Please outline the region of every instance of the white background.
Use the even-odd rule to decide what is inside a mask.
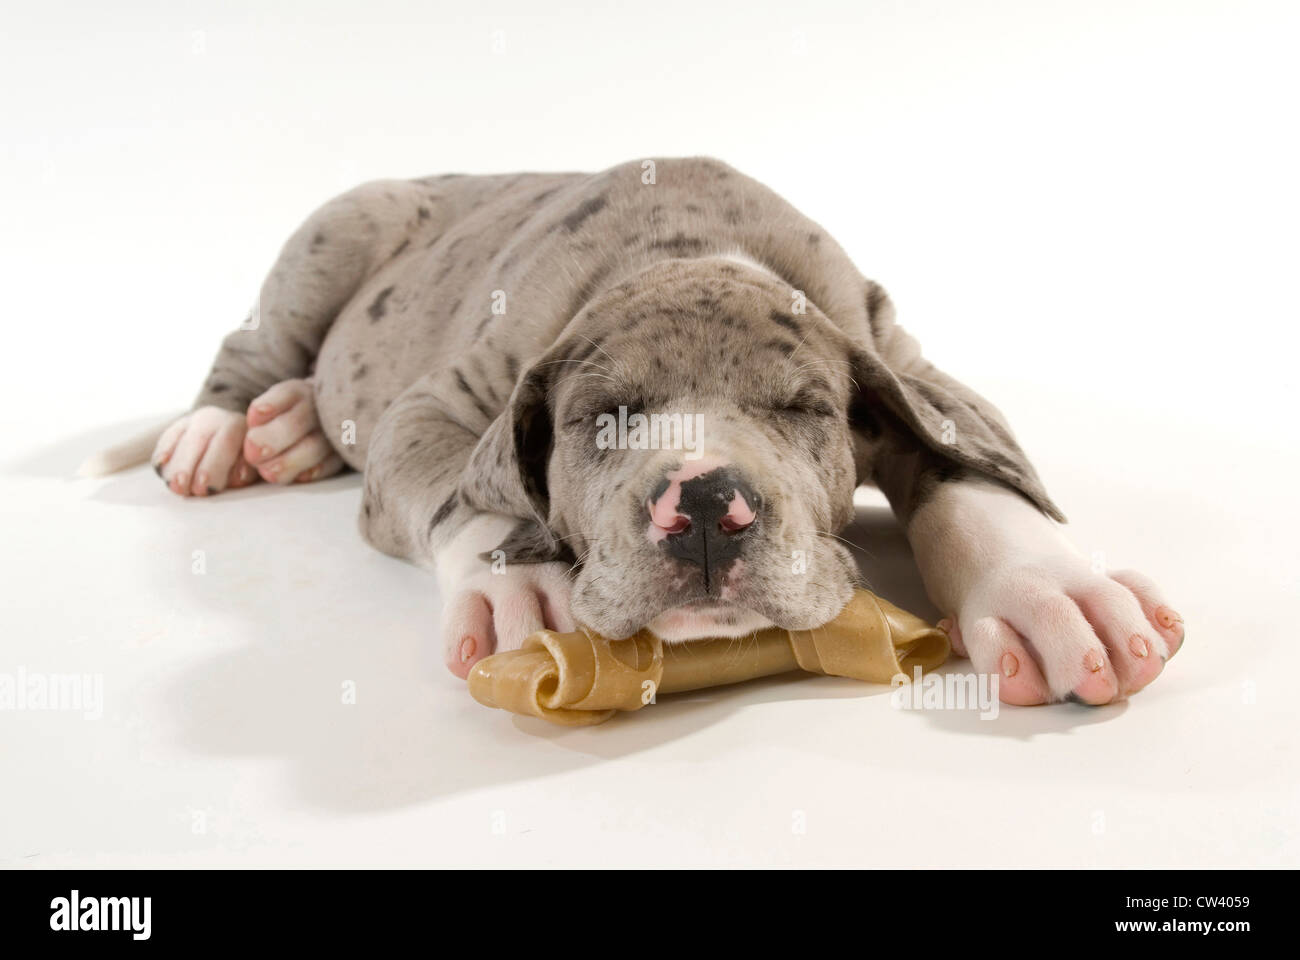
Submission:
[[[1280,2],[650,3],[611,13],[592,3],[35,3],[6,14],[0,34],[0,238],[6,337],[0,356],[4,617],[0,670],[99,671],[106,680],[105,718],[0,712],[6,785],[0,863],[684,863],[1054,865],[1298,864],[1296,750],[1294,365],[1298,250],[1297,6]],[[190,402],[222,335],[242,318],[283,239],[316,204],[364,179],[437,173],[601,168],[624,160],[672,154],[715,154],[770,185],[823,225],[894,295],[902,320],[939,364],[990,396],[1009,416],[1085,550],[1154,575],[1188,621],[1189,644],[1155,685],[1125,706],[1004,710],[999,720],[894,711],[880,691],[832,680],[776,681],[672,703],[593,731],[559,732],[472,705],[437,663],[437,596],[428,577],[368,550],[355,534],[356,479],[181,503],[141,469],[100,483],[68,479],[82,455]],[[897,532],[877,508],[851,534],[885,566],[875,584],[920,607]],[[345,679],[359,683],[356,707],[337,704]],[[190,573],[193,550],[205,551],[207,575]]]

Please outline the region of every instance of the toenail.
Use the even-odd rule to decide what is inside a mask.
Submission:
[[[1147,657],[1149,652],[1149,646],[1146,640],[1139,635],[1134,634],[1130,639],[1129,644],[1130,650],[1136,657],[1143,658]]]
[[[208,475],[204,472],[200,472],[196,478],[196,484],[201,487],[208,487]]]
[[[270,446],[263,446],[259,448],[259,453],[260,457],[264,458],[269,456],[272,452]]]
[[[1011,652],[1006,652],[1001,659],[1001,668],[1004,675],[1008,678],[1012,677],[1018,672],[1019,666],[1018,660]]]
[[[946,633],[950,634],[952,630],[953,626],[952,620],[948,618],[943,618],[936,625],[939,629]]]
[[[462,639],[459,649],[459,655],[462,663],[467,662],[475,653],[477,645],[474,636],[467,636]]]
[[[256,404],[254,407],[255,411],[259,413],[264,414],[271,412],[273,408],[268,404],[262,403],[264,404]]]
[[[1166,606],[1157,607],[1156,614],[1157,618],[1165,629],[1173,629],[1174,625],[1183,623],[1183,620],[1177,612]]]
[[[1091,650],[1085,654],[1084,663],[1087,669],[1091,672],[1098,672],[1103,669],[1104,661],[1099,651]]]

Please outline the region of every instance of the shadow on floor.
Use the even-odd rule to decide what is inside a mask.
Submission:
[[[747,709],[763,703],[889,697],[890,689],[841,679],[796,675],[664,698],[652,708],[594,728],[568,729],[484,709],[441,666],[436,635],[438,600],[430,574],[372,551],[354,532],[360,479],[356,473],[305,487],[249,489],[198,503],[171,498],[146,469],[109,479],[95,496],[106,503],[163,505],[184,520],[164,525],[165,551],[188,551],[196,542],[210,547],[213,569],[204,578],[154,562],[160,599],[182,596],[195,621],[223,624],[212,654],[168,680],[166,697],[173,735],[182,749],[211,757],[266,757],[288,762],[288,787],[300,805],[337,812],[360,812],[401,808],[458,793],[543,778],[676,743],[675,760],[713,761],[710,748],[689,735],[743,713],[753,718],[753,738],[807,749],[889,764],[917,766],[914,746],[880,743],[870,730],[833,746],[800,742],[801,732],[772,724],[770,712]],[[887,508],[861,508],[845,536],[873,589],[904,607],[934,618],[902,532]],[[919,711],[917,717],[943,731],[1016,738],[1059,732],[1103,720],[1109,712],[1067,707],[1004,712],[1000,723],[982,722],[975,712]],[[355,704],[343,705],[340,690],[348,683],[356,690]],[[944,669],[969,669],[966,660]]]

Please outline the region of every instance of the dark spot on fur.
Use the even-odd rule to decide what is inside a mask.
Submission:
[[[602,210],[607,205],[607,194],[603,194],[588,199],[564,217],[561,223],[566,232],[573,233],[590,217]]]
[[[352,379],[355,381],[364,377],[368,370],[367,365],[363,364],[354,370]]]
[[[476,394],[469,384],[461,371],[457,368],[454,373],[459,389],[469,397],[481,414],[489,420],[493,420],[493,414]]]
[[[379,292],[367,309],[369,315],[372,323],[378,322],[386,314],[386,302],[394,291],[395,287],[390,285]]]
[[[797,336],[801,336],[801,329],[797,322],[789,315],[773,309],[770,315],[771,320],[780,325],[788,329]]]
[[[431,535],[435,528],[442,523],[448,518],[458,505],[459,501],[457,493],[454,493],[439,506],[433,515],[427,532]]]
[[[417,210],[418,219],[422,221],[430,219],[431,214],[428,208],[424,206],[420,206]]]
[[[544,202],[545,200],[559,191],[560,187],[558,186],[543,191],[535,195],[531,201],[531,205],[535,207]]]
[[[705,241],[698,237],[687,237],[683,232],[679,231],[669,238],[657,240],[651,243],[649,249],[654,250],[665,251],[678,256],[690,253],[698,254],[705,248]]]
[[[213,394],[219,394],[228,391],[230,388],[228,384],[222,383],[216,383],[210,387],[209,392]]]
[[[407,249],[410,244],[410,240],[406,239],[392,252],[391,257],[397,257]]]

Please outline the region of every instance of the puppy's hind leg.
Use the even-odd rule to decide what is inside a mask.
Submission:
[[[244,416],[253,402],[276,384],[306,378],[335,317],[368,278],[416,235],[442,229],[445,220],[430,215],[430,209],[440,209],[428,186],[406,181],[378,181],[358,187],[320,207],[287,241],[260,292],[258,302],[247,321],[226,337],[190,413],[173,424],[155,450],[153,464],[171,490],[181,495],[205,495],[257,477],[243,454],[249,425]],[[303,457],[303,461],[319,464],[324,458]]]

